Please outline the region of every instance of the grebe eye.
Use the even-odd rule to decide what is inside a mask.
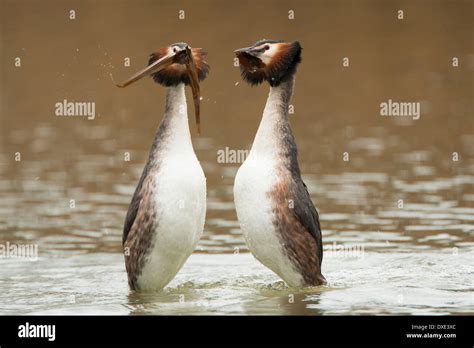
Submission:
[[[264,50],[269,50],[270,46],[269,45],[265,45],[264,48]]]
[[[173,48],[173,49],[174,54],[177,50],[176,48]]]

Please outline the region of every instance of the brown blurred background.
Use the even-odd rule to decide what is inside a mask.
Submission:
[[[152,1],[2,1],[2,121],[3,143],[8,142],[7,132],[40,122],[50,123],[66,133],[80,121],[60,120],[54,117],[54,104],[61,99],[95,101],[99,118],[92,123],[117,126],[117,140],[123,128],[150,132],[142,137],[148,140],[162,115],[164,91],[150,80],[125,91],[115,88],[109,74],[119,81],[145,65],[150,51],[177,41],[185,41],[196,47],[204,47],[208,52],[212,73],[202,86],[205,135],[233,147],[241,147],[251,141],[258,123],[267,92],[266,87],[252,89],[243,84],[235,85],[240,80],[238,69],[233,66],[233,50],[263,38],[299,40],[304,48],[304,61],[299,70],[294,101],[296,114],[293,119],[295,132],[300,135],[314,127],[323,129],[329,124],[337,124],[342,128],[348,126],[379,126],[388,127],[397,122],[378,117],[379,103],[385,100],[425,101],[421,119],[408,128],[396,128],[396,132],[407,132],[407,137],[421,134],[434,140],[452,143],[472,124],[472,110],[474,57],[473,42],[473,1]],[[454,69],[450,63],[453,56],[459,57],[460,66]],[[342,57],[350,57],[350,68],[342,68]],[[22,58],[22,68],[14,68],[14,57]],[[123,57],[131,57],[131,68],[123,67]],[[404,10],[405,20],[397,20],[398,9]],[[185,10],[185,20],[178,20],[178,10]],[[295,20],[288,20],[288,10],[295,10]],[[76,10],[76,20],[69,20],[70,9]]]
[[[62,234],[82,229],[112,231],[114,250],[118,250],[123,217],[164,109],[164,88],[147,79],[125,90],[115,88],[111,76],[119,82],[147,64],[149,52],[180,40],[207,50],[211,73],[201,86],[203,135],[197,138],[191,117],[193,141],[208,178],[209,197],[208,228],[213,233],[238,232],[232,201],[232,182],[238,164],[217,164],[217,151],[227,146],[232,149],[249,149],[258,125],[268,91],[268,86],[252,88],[243,83],[233,62],[233,50],[264,38],[300,41],[303,47],[303,61],[298,70],[291,122],[297,140],[303,174],[314,178],[312,193],[322,212],[375,211],[380,205],[391,205],[394,199],[412,194],[412,201],[422,200],[417,192],[402,192],[388,184],[374,190],[375,202],[342,190],[330,195],[324,186],[318,186],[322,175],[376,172],[386,176],[385,182],[420,180],[419,171],[413,172],[410,161],[422,165],[422,179],[435,182],[441,177],[472,174],[474,170],[473,83],[474,60],[473,35],[473,1],[158,1],[25,1],[1,0],[1,95],[0,142],[3,203],[2,231],[17,231],[20,239],[26,231]],[[405,118],[384,118],[379,115],[379,104],[388,100],[421,102],[421,119],[416,121]],[[56,117],[54,104],[63,100],[96,102],[96,119]],[[463,186],[442,192],[438,200],[454,199],[461,205],[472,206],[472,195]],[[76,197],[84,217],[71,217],[67,202]],[[458,152],[461,160],[458,164],[452,161],[452,152]],[[131,152],[131,163],[123,162],[124,152]],[[350,162],[341,161],[345,150],[351,154]],[[343,205],[343,197],[354,198],[352,205]],[[14,67],[14,57],[21,57],[21,68]],[[350,67],[342,67],[343,56],[350,59]],[[16,151],[22,154],[22,162],[13,161]],[[131,67],[124,67],[124,57],[131,57]],[[459,67],[452,67],[452,57],[459,57]],[[404,10],[404,20],[397,19],[397,10]],[[334,231],[348,229],[347,225],[335,225]],[[185,20],[178,19],[180,9],[185,11]],[[69,19],[69,10],[77,12],[74,20]],[[294,11],[294,20],[287,18],[290,10]],[[397,221],[393,229],[404,229]]]

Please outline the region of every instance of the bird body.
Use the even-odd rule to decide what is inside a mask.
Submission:
[[[299,286],[303,283],[302,278],[291,262],[285,252],[284,241],[274,222],[277,217],[275,213],[275,203],[271,194],[283,181],[289,179],[285,176],[281,176],[281,169],[285,160],[279,152],[279,123],[284,122],[285,116],[281,109],[284,107],[282,99],[282,86],[271,88],[262,120],[249,155],[236,174],[234,189],[234,198],[239,222],[249,249],[257,259],[293,286]]]
[[[141,199],[143,219],[152,227],[145,233],[151,234],[149,242],[141,246],[139,240],[130,236],[123,246],[140,255],[142,259],[140,270],[135,271],[136,275],[132,281],[134,287],[144,290],[161,289],[172,280],[197,245],[202,233],[205,219],[206,207],[206,180],[202,169],[193,149],[189,130],[185,96],[184,84],[173,87],[168,87],[165,116],[161,124],[150,154],[150,159],[144,172],[143,184],[140,188],[140,192],[136,192],[136,199]],[[137,220],[137,231],[146,225]]]
[[[191,84],[195,101],[199,104],[199,93],[198,80],[204,79],[207,73],[208,67],[204,60],[204,53],[199,49],[191,49],[183,42],[159,50],[152,55],[148,67],[133,76],[119,87],[126,86],[152,72],[155,81],[167,87],[165,113],[154,139],[148,159],[134,194],[126,216],[122,240],[129,286],[133,290],[154,291],[163,289],[177,274],[195,248],[203,232],[206,210],[206,178],[193,149],[189,127],[185,91],[185,84]],[[183,68],[187,64],[195,64],[191,54],[199,56],[199,65]],[[199,127],[199,105],[195,105],[197,122]]]
[[[242,76],[250,83],[257,84],[266,79],[271,84],[270,91],[259,127],[249,155],[236,174],[234,189],[234,198],[238,219],[247,244],[254,257],[282,278],[288,285],[296,287],[323,285],[325,280],[321,273],[322,251],[321,231],[318,214],[311,200],[305,184],[302,180],[297,159],[297,149],[288,119],[288,108],[293,91],[295,66],[286,66],[287,73],[281,71],[269,73],[257,70],[270,64],[280,64],[272,61],[272,55],[284,55],[285,46],[278,47],[279,41],[258,42],[254,47],[238,51],[238,56],[243,66]],[[295,65],[300,62],[298,57],[284,57]],[[267,51],[271,53],[262,60],[256,61],[261,53]]]

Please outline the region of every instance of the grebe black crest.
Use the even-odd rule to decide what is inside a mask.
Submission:
[[[301,55],[302,47],[298,41],[291,42],[287,42],[272,40],[260,40],[250,47],[239,49],[234,52],[239,59],[241,74],[243,79],[252,85],[257,85],[266,81],[272,86],[276,86],[290,78],[295,74],[297,66],[301,61]]]
[[[182,82],[186,85],[191,85],[190,76],[187,72],[185,63],[176,62],[155,73],[151,75],[156,82],[164,86],[175,86]],[[210,68],[207,62],[205,60],[208,54],[201,48],[191,48],[192,57],[196,68],[198,80],[203,81],[209,72]],[[175,43],[168,47],[161,48],[152,53],[149,58],[148,65],[150,65],[172,52],[176,52],[179,50],[186,50],[187,44],[185,43]],[[185,61],[185,55],[181,60]]]

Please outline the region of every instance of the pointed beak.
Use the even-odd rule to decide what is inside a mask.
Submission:
[[[124,88],[146,76],[153,74],[175,63],[184,64],[186,68],[189,78],[193,96],[196,123],[197,125],[197,131],[199,135],[201,133],[200,120],[200,91],[199,80],[196,66],[191,49],[188,45],[186,48],[173,52],[169,53],[145,68],[138,72],[122,83],[116,86],[120,88]]]
[[[234,53],[237,57],[242,54],[247,54],[256,57],[261,51],[261,50],[253,48],[254,47],[245,47],[247,48],[243,48],[235,50]]]
[[[146,76],[150,75],[159,71],[167,67],[175,62],[178,55],[183,54],[183,50],[178,51],[169,53],[155,62],[138,72],[127,80],[120,84],[117,84],[117,87],[122,88],[126,87],[135,82]]]

